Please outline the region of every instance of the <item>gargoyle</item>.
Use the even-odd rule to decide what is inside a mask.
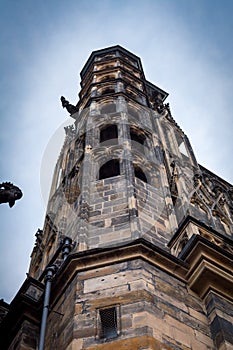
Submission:
[[[172,117],[170,108],[169,103],[164,104],[163,101],[162,95],[160,93],[154,92],[151,96],[151,104],[152,108],[154,108],[162,117],[166,117],[169,121],[174,122],[174,120]]]
[[[62,107],[67,109],[67,110],[70,114],[71,115],[79,111],[78,110],[74,105],[73,105],[69,103],[70,102],[66,100],[64,96],[60,96],[62,97],[60,99],[62,103]]]
[[[159,113],[163,112],[164,108],[163,100],[161,94],[156,92],[154,92],[151,97],[152,101],[152,105],[155,110]]]
[[[16,186],[9,182],[5,182],[0,184],[0,204],[5,203],[9,203],[9,206],[12,207],[14,206],[16,200],[20,199],[23,195],[22,191]]]

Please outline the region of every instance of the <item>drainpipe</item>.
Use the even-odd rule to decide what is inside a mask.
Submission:
[[[55,265],[50,265],[52,266],[47,267],[46,271],[45,282],[45,291],[44,300],[42,317],[40,334],[38,350],[44,350],[45,337],[46,331],[46,327],[47,319],[49,308],[49,304],[51,288],[52,280],[57,268]]]
[[[52,280],[57,270],[57,266],[56,265],[52,265],[48,267],[47,267],[45,271],[46,271],[45,282],[45,290],[43,308],[42,318],[41,322],[41,326],[38,350],[44,350],[44,346],[45,340],[46,330],[47,320],[49,309],[49,304],[51,289]],[[72,239],[68,237],[65,237],[63,241],[62,252],[63,261],[65,261],[73,247],[72,243]]]
[[[63,260],[65,261],[69,254],[72,248],[72,239],[68,237],[65,237],[63,241],[62,254]]]

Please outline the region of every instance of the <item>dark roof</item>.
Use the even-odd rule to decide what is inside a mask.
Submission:
[[[137,56],[126,49],[119,45],[115,45],[115,46],[108,47],[103,49],[96,50],[92,52],[86,63],[81,71],[80,75],[83,80],[83,78],[90,65],[93,61],[96,56],[116,51],[119,51],[125,54],[134,60],[136,60],[138,64],[139,69],[143,72],[142,64],[141,63],[141,59]]]

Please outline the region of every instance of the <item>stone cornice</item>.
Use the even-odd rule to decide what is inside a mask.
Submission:
[[[53,293],[55,300],[63,293],[62,287],[72,280],[77,273],[97,268],[96,269],[107,266],[127,261],[138,259],[142,259],[157,268],[162,270],[187,284],[189,288],[197,294],[203,299],[211,288],[228,299],[233,300],[233,285],[232,268],[233,258],[232,254],[225,252],[224,249],[216,247],[210,242],[199,235],[194,236],[184,254],[177,258],[165,251],[142,239],[119,246],[100,249],[93,249],[88,251],[71,254],[59,270],[53,282]]]
[[[180,254],[181,259],[188,263],[189,267],[188,273],[186,274],[186,278],[189,288],[197,294],[203,299],[208,294],[209,290],[213,290],[230,300],[233,300],[233,277],[232,273],[233,259],[233,255],[221,248],[217,247],[201,236],[197,235],[192,238],[189,245],[182,255]]]
[[[77,273],[92,269],[96,269],[107,266],[123,262],[137,259],[141,259],[149,263],[155,267],[168,273],[181,281],[185,282],[185,277],[188,272],[188,265],[183,261],[175,257],[164,250],[155,246],[143,239],[139,239],[123,245],[106,248],[102,248],[94,249],[72,254],[71,253],[58,271],[54,280],[52,288],[55,298],[63,293],[62,287],[69,283]]]
[[[164,250],[141,238],[121,245],[104,248],[100,248],[83,251],[69,255],[54,277],[52,286],[51,305],[51,309],[63,292],[67,286],[78,273],[107,266],[111,266],[118,263],[140,259],[150,264],[154,267],[167,273],[187,284],[187,286],[201,298],[204,299],[210,290],[214,291],[223,296],[229,300],[233,300],[233,282],[232,271],[233,255],[224,251],[224,249],[217,247],[209,241],[199,235],[193,235],[185,250],[180,254],[178,258]],[[15,334],[23,319],[30,317],[31,321],[39,324],[40,319],[42,296],[44,285],[35,279],[28,277],[25,281],[10,305],[9,311],[2,321],[1,328],[1,333],[4,334],[4,339],[9,339],[4,330],[9,329]]]

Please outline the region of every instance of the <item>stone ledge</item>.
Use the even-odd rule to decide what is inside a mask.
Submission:
[[[188,265],[181,260],[175,257],[166,251],[158,247],[157,247],[143,239],[138,239],[132,242],[129,242],[123,245],[106,248],[99,248],[72,254],[70,254],[58,272],[54,280],[52,289],[55,299],[64,291],[59,286],[64,286],[72,280],[77,273],[89,270],[112,265],[118,263],[137,259],[139,258],[166,272],[181,281],[186,283],[186,276],[188,272]]]
[[[148,350],[172,350],[173,348],[149,336],[142,336],[140,337],[135,337],[127,339],[116,340],[113,342],[104,343],[89,347],[85,348],[81,348],[84,350],[84,349],[89,350],[121,350],[125,349],[130,350],[141,350],[139,349]]]
[[[226,253],[224,255],[224,249],[215,249],[209,241],[200,236],[196,236],[192,241],[187,252],[186,252],[184,260],[189,264],[189,270],[186,276],[187,282],[190,288],[203,299],[208,294],[209,290],[215,291],[229,300],[233,301],[233,296],[232,292],[233,288],[233,283],[232,270],[233,258],[232,254]]]

